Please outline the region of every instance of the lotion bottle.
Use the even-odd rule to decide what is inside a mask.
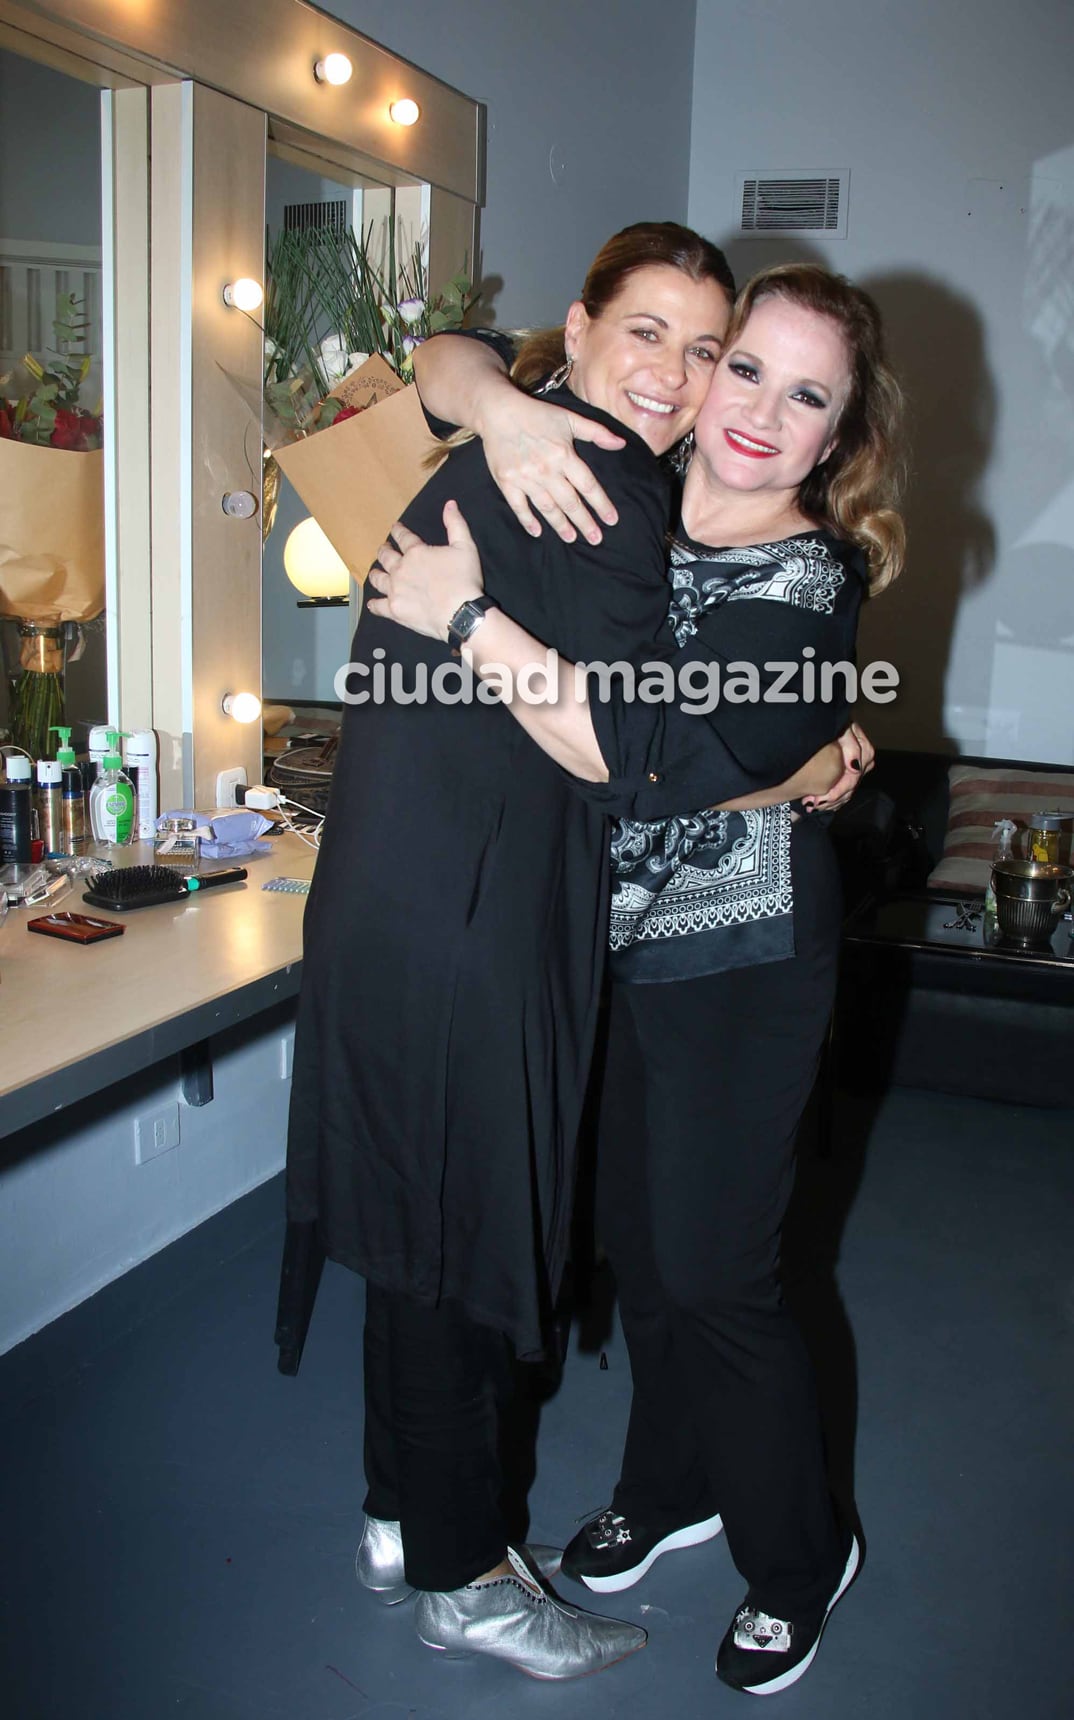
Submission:
[[[157,739],[153,730],[131,732],[128,736],[124,753],[127,772],[135,788],[136,802],[135,835],[139,841],[152,841],[156,833],[157,803]]]

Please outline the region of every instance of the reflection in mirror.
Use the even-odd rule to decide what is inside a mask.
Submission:
[[[97,88],[6,51],[0,51],[0,608],[5,670],[0,691],[0,731],[36,756],[55,756],[57,737],[46,731],[57,720],[73,725],[75,747],[84,747],[88,725],[108,719],[103,527],[104,476],[100,426],[102,379],[101,93]]]
[[[266,708],[276,703],[293,709],[339,705],[333,683],[338,668],[348,660],[351,635],[359,613],[360,589],[352,582],[349,606],[299,607],[300,596],[284,569],[284,548],[291,533],[308,517],[308,510],[281,472],[278,481],[275,517],[264,546],[262,586],[263,691]],[[349,227],[360,236],[373,216],[373,197],[359,188],[329,179],[269,152],[266,174],[266,251],[270,257],[282,231],[298,232],[318,224],[339,231]],[[331,386],[349,366],[344,358],[329,354],[328,378]],[[314,319],[313,334],[317,340],[329,335],[329,325]],[[270,511],[269,484],[266,488],[266,521]]]

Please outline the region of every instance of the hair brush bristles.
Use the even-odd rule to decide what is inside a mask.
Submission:
[[[247,876],[246,868],[234,867],[198,876],[184,876],[169,867],[160,865],[144,865],[115,869],[94,879],[90,889],[84,893],[83,900],[95,907],[123,911],[179,901],[187,895],[213,886],[245,880]]]

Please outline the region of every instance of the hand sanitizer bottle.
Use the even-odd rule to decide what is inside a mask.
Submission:
[[[135,791],[131,780],[123,771],[119,749],[120,733],[115,730],[108,730],[108,751],[104,756],[101,772],[90,791],[90,819],[93,837],[96,841],[112,845],[126,845],[132,841],[135,818]]]

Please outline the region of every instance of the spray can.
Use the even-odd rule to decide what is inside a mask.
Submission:
[[[157,738],[152,730],[130,732],[124,750],[125,768],[135,788],[135,835],[138,840],[152,841],[156,833],[157,801]]]
[[[64,851],[73,856],[83,850],[86,840],[85,804],[82,774],[78,767],[74,751],[70,745],[71,727],[54,725],[53,730],[61,737],[57,751],[57,761],[61,767],[63,838]]]
[[[62,767],[59,760],[40,759],[36,765],[37,783],[37,808],[39,829],[46,857],[63,854],[65,850],[62,800]]]
[[[0,864],[14,863],[27,865],[31,859],[31,798],[29,786],[25,781],[7,782],[0,786]]]

